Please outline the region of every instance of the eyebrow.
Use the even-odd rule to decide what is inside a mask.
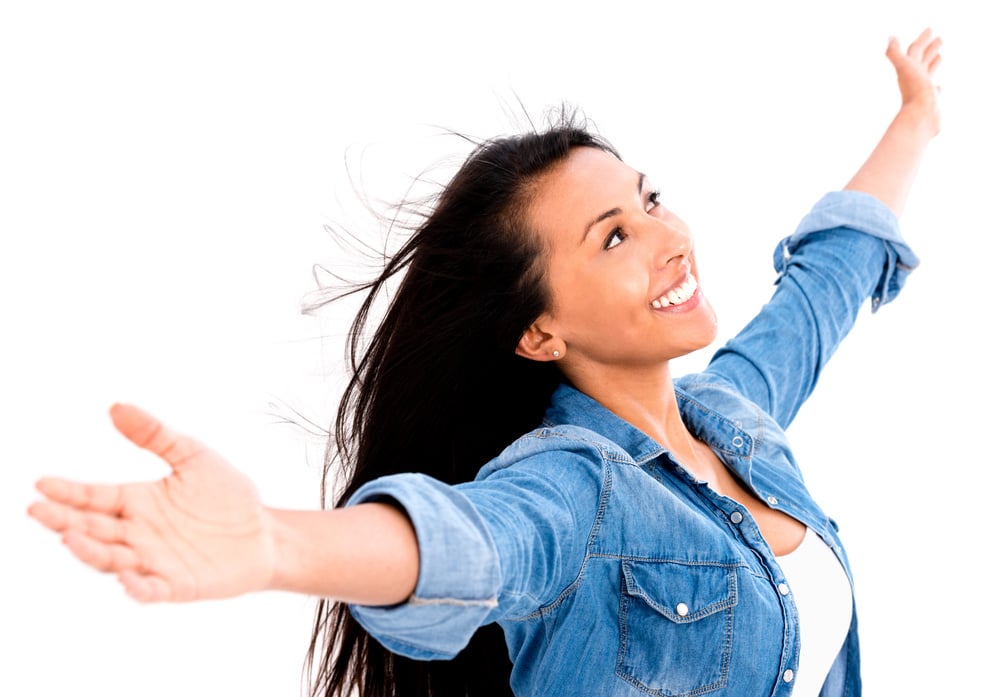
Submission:
[[[615,207],[602,213],[586,225],[583,235],[581,239],[581,243],[585,240],[591,229],[599,223],[611,217],[621,214],[623,210],[619,207]],[[646,177],[644,173],[639,173],[638,178],[637,190],[640,195],[642,191],[644,182]]]

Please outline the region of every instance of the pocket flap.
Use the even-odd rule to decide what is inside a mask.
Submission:
[[[686,623],[698,620],[724,609],[734,606],[738,601],[736,568],[723,564],[688,563],[672,561],[639,561],[630,560],[622,562],[626,591],[631,596],[641,599],[660,614],[676,623]]]

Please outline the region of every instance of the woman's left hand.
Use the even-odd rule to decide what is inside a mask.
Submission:
[[[917,114],[934,135],[940,130],[940,116],[938,104],[939,87],[934,83],[934,75],[941,61],[940,49],[943,41],[927,28],[909,46],[904,53],[897,38],[892,37],[887,48],[886,55],[896,70],[902,101],[901,111],[910,111]]]

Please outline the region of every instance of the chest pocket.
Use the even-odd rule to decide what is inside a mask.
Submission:
[[[694,564],[669,561],[643,561],[625,560],[622,564],[622,587],[619,611],[620,638],[616,672],[618,677],[649,694],[676,697],[699,695],[724,687],[727,679],[733,638],[734,609],[738,601],[736,567],[722,564]]]

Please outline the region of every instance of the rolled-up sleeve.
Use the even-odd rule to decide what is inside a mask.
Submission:
[[[361,487],[348,501],[347,505],[391,499],[405,510],[414,527],[420,550],[420,571],[417,586],[411,598],[403,604],[394,606],[373,606],[351,605],[351,612],[361,625],[391,651],[419,659],[447,659],[457,654],[491,611],[497,606],[497,592],[500,585],[499,559],[493,540],[482,518],[468,499],[457,489],[421,474],[401,474],[375,480]]]
[[[902,237],[897,218],[891,210],[872,195],[857,191],[846,190],[826,194],[801,221],[794,233],[780,242],[774,251],[774,267],[779,274],[784,274],[797,248],[806,236],[819,231],[840,228],[849,228],[883,240],[886,254],[885,265],[871,298],[873,312],[897,296],[909,275],[919,264],[919,259]]]
[[[774,294],[756,317],[714,355],[706,371],[719,376],[777,420],[783,427],[787,427],[815,386],[820,372],[853,326],[859,310],[869,298],[873,312],[896,297],[919,260],[901,236],[897,218],[892,211],[872,195],[855,191],[840,191],[825,195],[803,219],[793,234],[779,242],[773,256],[778,277]]]
[[[589,536],[597,514],[604,478],[601,460],[588,446],[565,445],[576,452],[560,449],[561,438],[526,436],[508,448],[500,457],[482,469],[475,481],[452,486],[420,474],[400,474],[377,479],[361,487],[346,505],[390,499],[406,512],[414,526],[420,550],[420,573],[414,594],[404,603],[385,607],[352,605],[351,612],[361,625],[389,650],[416,659],[447,659],[455,656],[483,623],[529,615],[558,596],[577,576],[584,563]]]

